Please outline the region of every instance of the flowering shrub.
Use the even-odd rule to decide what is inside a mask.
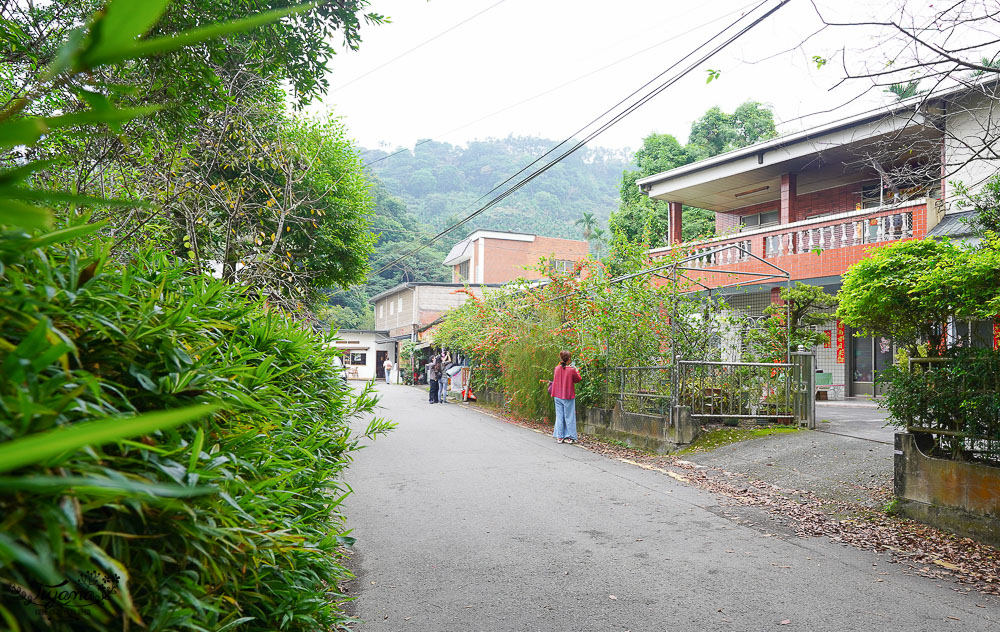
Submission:
[[[479,298],[467,290],[471,300],[451,311],[435,335],[435,341],[450,348],[462,349],[472,360],[474,366],[472,388],[503,393],[512,411],[526,417],[552,417],[552,403],[546,390],[561,349],[570,351],[584,379],[576,391],[582,406],[600,404],[611,368],[665,364],[674,356],[718,359],[721,315],[726,313],[726,304],[699,296],[690,282],[674,282],[649,270],[669,265],[687,253],[679,252],[652,259],[641,245],[621,245],[613,274],[603,262],[590,258],[577,262],[573,269],[565,273],[555,272],[548,260],[541,260],[537,269],[549,276],[546,283],[519,281]]]

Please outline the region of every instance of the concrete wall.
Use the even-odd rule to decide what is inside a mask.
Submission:
[[[977,464],[927,457],[918,447],[918,435],[898,432],[895,436],[894,476],[894,492],[899,504],[899,510],[903,515],[954,533],[1000,547],[1000,468]]]
[[[669,416],[632,413],[623,411],[619,403],[614,409],[582,408],[578,410],[578,427],[581,432],[620,441],[632,447],[664,454],[672,452],[694,440],[700,431],[700,425],[691,420],[688,409],[681,407],[672,421]]]
[[[416,288],[401,287],[399,291],[377,300],[374,306],[375,312],[375,329],[390,331],[405,327],[413,324],[413,307]]]
[[[537,265],[540,258],[547,257],[572,261],[576,261],[585,258],[589,252],[589,243],[582,241],[536,236],[533,241],[519,241],[491,238],[484,238],[482,261],[482,277],[475,276],[478,282],[487,283],[506,283],[518,278],[537,279],[544,277],[543,273],[525,268]]]

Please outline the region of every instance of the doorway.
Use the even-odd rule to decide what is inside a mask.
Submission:
[[[850,339],[852,344],[850,373],[851,377],[850,392],[851,396],[862,396],[877,397],[883,394],[884,387],[878,382],[878,373],[892,364],[895,352],[895,345],[892,339],[884,337],[854,337]]]
[[[376,378],[380,380],[385,380],[385,372],[384,363],[387,358],[388,351],[382,350],[376,350],[376,360],[375,364]]]

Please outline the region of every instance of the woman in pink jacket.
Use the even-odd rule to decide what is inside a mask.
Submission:
[[[558,443],[575,443],[577,436],[575,413],[575,384],[581,382],[582,378],[575,366],[570,366],[571,354],[565,350],[560,352],[560,363],[555,368],[550,390],[550,394],[554,397],[556,417],[554,431],[554,436]]]

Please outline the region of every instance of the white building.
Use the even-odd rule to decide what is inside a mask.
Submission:
[[[398,367],[398,342],[388,338],[388,331],[373,331],[342,329],[337,334],[338,338],[334,343],[335,348],[342,352],[344,364],[348,379],[365,380],[379,379],[384,380],[384,363],[387,358],[391,360],[395,368],[391,377],[393,383],[400,382]]]

